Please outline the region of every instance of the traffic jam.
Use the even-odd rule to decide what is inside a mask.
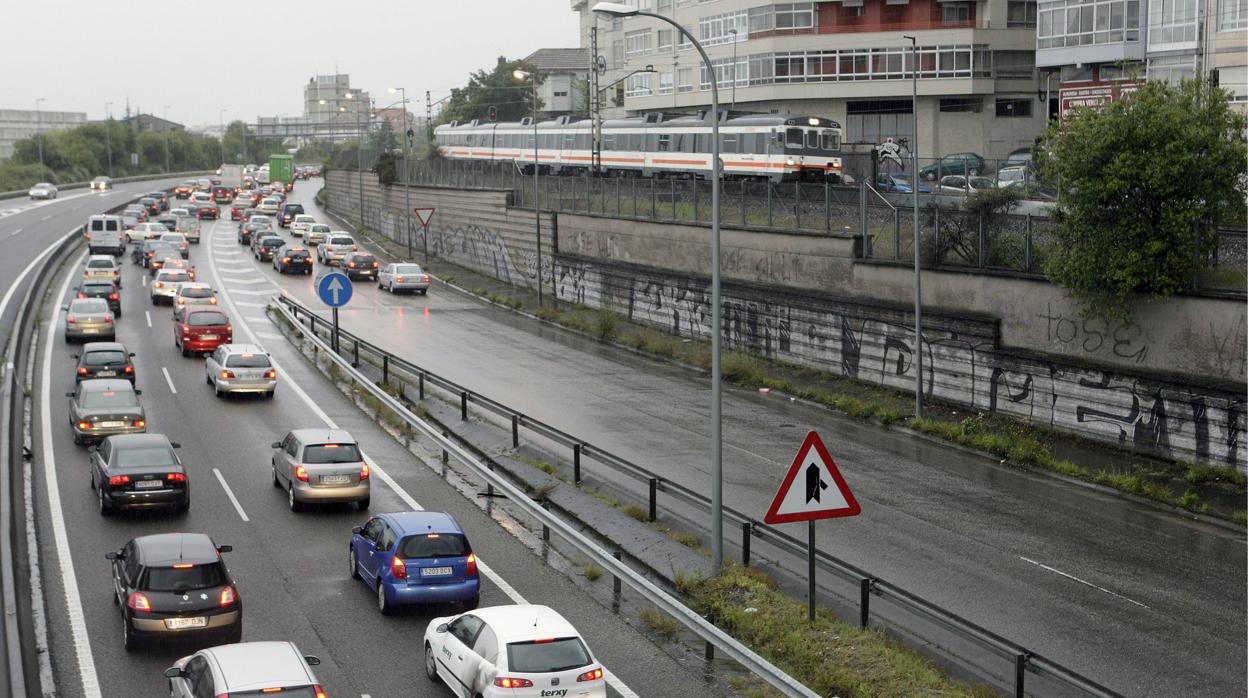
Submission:
[[[69,431],[88,464],[90,501],[82,494],[101,517],[125,517],[140,522],[185,518],[193,505],[193,492],[212,477],[206,464],[182,460],[182,445],[159,430],[161,415],[144,409],[143,379],[170,382],[187,375],[218,399],[237,404],[274,400],[284,380],[275,361],[261,344],[239,338],[221,292],[198,267],[206,264],[206,225],[238,225],[232,236],[242,252],[276,275],[308,275],[327,266],[391,294],[429,294],[430,276],[415,262],[382,263],[351,236],[287,200],[297,180],[320,175],[314,167],[281,169],[275,156],[273,169],[246,167],[239,177],[207,177],[184,181],[170,191],[150,191],[115,215],[92,215],[84,226],[87,254],[61,310],[61,331],[73,359],[73,388],[65,393]],[[412,645],[429,681],[469,698],[500,696],[607,696],[607,674],[577,629],[555,610],[539,605],[482,606],[481,567],[465,529],[449,512],[402,511],[369,515],[375,478],[362,446],[348,430],[293,423],[280,439],[256,446],[269,454],[272,487],[282,493],[290,513],[314,514],[326,507],[354,507],[360,523],[342,531],[343,557],[320,561],[336,570],[346,559],[349,576],[369,591],[378,614],[391,615],[406,607],[431,605],[451,611],[433,618]],[[328,694],[315,672],[321,659],[301,652],[294,641],[243,642],[249,584],[232,576],[228,562],[235,549],[208,531],[154,532],[117,541],[107,555],[111,591],[125,652],[142,653],[173,644],[186,652],[163,672],[171,696],[270,695],[323,698]],[[157,370],[130,348],[141,341],[121,325],[123,294],[145,294],[146,333],[171,342],[186,362]]]

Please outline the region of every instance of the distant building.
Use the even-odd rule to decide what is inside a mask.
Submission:
[[[87,124],[87,115],[83,112],[68,112],[37,110],[0,109],[0,160],[5,160],[12,156],[15,142],[32,137],[42,132],[72,129]]]
[[[401,137],[404,132],[405,127],[415,129],[417,126],[417,121],[415,115],[400,108],[387,108],[385,109],[376,109],[372,111],[373,122],[375,127],[380,125],[383,122],[389,122],[394,133]]]
[[[181,124],[148,114],[138,114],[122,120],[123,123],[130,124],[134,126],[139,132],[161,132],[177,130],[185,130],[185,127]]]
[[[336,141],[353,140],[367,127],[371,98],[368,92],[351,88],[349,74],[319,75],[309,79],[304,88],[304,117],[313,133],[320,137],[326,137]]]
[[[586,48],[548,48],[537,50],[522,60],[535,67],[541,77],[542,83],[538,89],[538,97],[543,106],[542,113],[549,116],[565,114],[585,114],[588,110],[587,95],[590,60],[590,51]]]

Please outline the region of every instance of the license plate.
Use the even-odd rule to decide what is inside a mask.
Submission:
[[[163,480],[146,480],[144,481],[138,481],[134,483],[135,489],[160,489],[163,485]]]
[[[350,475],[341,474],[339,475],[321,475],[319,481],[323,484],[339,484],[348,483],[350,480]]]
[[[112,377],[117,375],[116,371],[112,370],[108,370],[104,371],[98,371],[96,375],[100,377]]]
[[[116,428],[125,426],[125,421],[103,421],[98,423],[97,422],[97,426],[104,428]]]
[[[447,576],[452,574],[452,567],[431,567],[429,568],[421,568],[421,576]]]
[[[218,335],[206,335],[208,334],[200,336],[202,340],[214,340],[218,339]]]
[[[99,330],[94,328],[83,328],[82,331],[85,334],[89,334],[98,333]]]
[[[202,628],[207,626],[207,621],[206,617],[190,617],[188,618],[171,618],[165,619],[165,623],[168,629]]]

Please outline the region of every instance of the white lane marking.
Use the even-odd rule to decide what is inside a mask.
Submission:
[[[65,598],[65,606],[71,631],[67,641],[74,645],[78,676],[82,682],[85,698],[100,698],[102,694],[91,648],[67,532],[59,488],[55,454],[51,431],[50,400],[52,349],[51,332],[41,333],[40,340],[44,345],[44,353],[41,380],[43,392],[40,408],[42,455],[49,513],[51,520],[58,575],[62,581]],[[44,326],[51,329],[59,319],[59,303],[64,297],[74,276],[72,272],[67,274],[50,309],[49,320]],[[85,252],[73,263],[74,267],[86,257]]]
[[[267,339],[282,340],[285,338],[282,335],[260,331],[254,332],[255,336]]]
[[[263,309],[267,307],[267,304],[261,303],[257,303],[246,301],[236,301],[235,305],[242,307],[246,307],[253,308]]]
[[[145,317],[147,326],[150,328],[153,326],[150,314],[150,312],[145,310]]]
[[[41,221],[45,221],[49,220],[53,217],[50,213],[49,215],[45,216],[40,219]]]
[[[238,513],[243,522],[250,522],[248,517],[218,468],[213,467],[213,471],[217,479]]]
[[[403,502],[413,510],[423,510],[422,506],[409,494],[382,468],[363,451],[362,456],[373,474],[380,478]],[[281,367],[277,361],[273,360],[274,367],[286,376],[285,383],[308,407],[312,412],[331,428],[335,429],[340,428],[309,395]],[[478,557],[478,568],[481,574],[488,578],[516,604],[525,604],[529,603],[522,595],[487,564]],[[251,341],[258,344],[257,336],[248,323],[235,306],[231,294],[243,292],[223,289],[224,300],[231,308],[231,316],[238,316],[241,320],[237,326],[250,337]],[[605,675],[606,681],[619,693],[626,698],[638,698],[637,694],[607,669]],[[210,254],[208,259],[210,271],[214,276],[218,275],[214,257]]]
[[[1021,560],[1041,568],[1103,592],[1149,610],[1152,608],[1142,603],[1067,573],[1023,556],[1018,556]]]
[[[15,236],[22,232],[23,228],[17,228],[9,234],[11,236],[9,237]]]
[[[172,394],[177,394],[177,390],[173,383],[170,373],[166,367],[162,366],[161,370],[166,380],[168,386]]]
[[[141,285],[146,288],[148,281],[148,277],[145,273],[142,277]]]
[[[267,296],[271,297],[278,294],[273,290],[257,291],[234,289],[231,293],[256,296]]]
[[[266,317],[244,316],[244,319],[250,322],[263,323],[270,323],[270,320]]]

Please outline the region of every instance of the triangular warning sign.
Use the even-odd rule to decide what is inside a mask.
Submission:
[[[775,524],[839,517],[855,516],[861,513],[861,508],[848,487],[823,443],[815,431],[810,431],[798,451],[764,519],[764,523]]]
[[[431,218],[435,211],[435,208],[416,208],[413,209],[421,223],[422,226],[427,226]]]

